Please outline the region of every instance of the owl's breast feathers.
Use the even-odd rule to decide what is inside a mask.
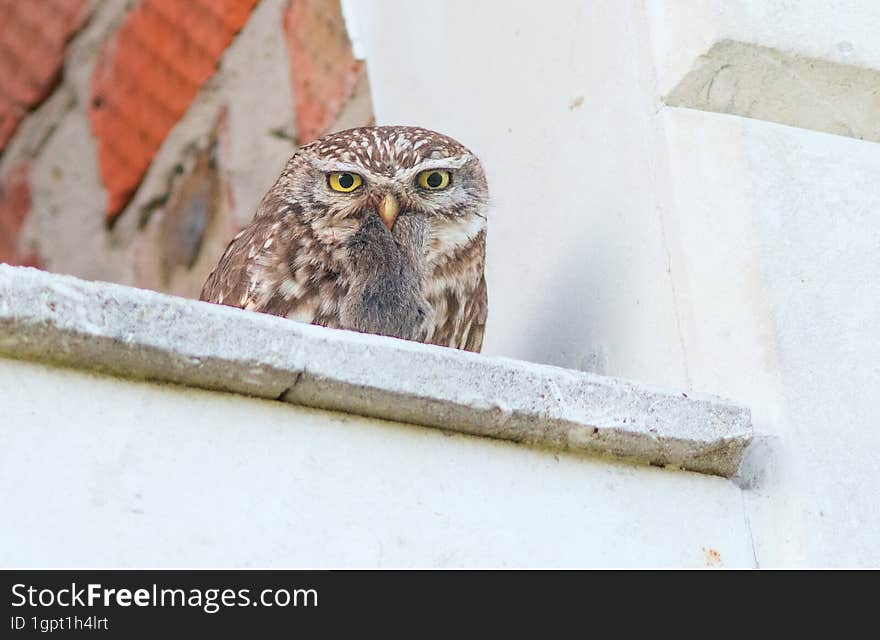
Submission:
[[[478,352],[481,348],[487,314],[487,294],[483,271],[485,251],[485,228],[452,233],[453,242],[446,246],[415,218],[402,218],[395,227],[394,238],[377,220],[366,219],[357,232],[336,242],[318,237],[311,228],[296,217],[279,215],[259,215],[231,241],[218,265],[206,281],[200,299],[329,327],[374,333]]]
[[[482,345],[488,309],[486,281],[484,275],[485,246],[486,230],[481,228],[466,244],[459,245],[449,253],[437,256],[426,284],[428,301],[433,311],[433,324],[424,342],[471,351],[479,352]]]

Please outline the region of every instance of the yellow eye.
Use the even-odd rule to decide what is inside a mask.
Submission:
[[[363,181],[360,175],[354,173],[344,172],[336,172],[328,175],[328,182],[331,189],[335,191],[348,193],[353,191],[362,185]]]
[[[446,188],[450,183],[450,172],[446,170],[438,169],[422,171],[417,178],[418,185],[429,190],[441,190]]]

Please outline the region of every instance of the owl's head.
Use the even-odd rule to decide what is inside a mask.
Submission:
[[[287,195],[303,209],[295,212],[319,234],[343,234],[354,231],[371,217],[378,219],[393,235],[397,225],[409,216],[424,220],[429,236],[451,235],[466,241],[484,229],[488,195],[485,173],[478,158],[460,143],[444,135],[417,127],[381,126],[351,129],[331,134],[302,147],[290,161],[284,175]]]

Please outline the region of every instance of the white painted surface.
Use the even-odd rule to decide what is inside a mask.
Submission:
[[[5,408],[0,430],[0,511],[0,566],[138,566],[389,567],[670,566],[752,566],[754,560],[738,488],[727,480],[698,474],[626,465],[434,430],[319,411],[233,395],[132,382],[0,358],[0,403]]]
[[[880,68],[880,46],[876,37],[880,30],[880,5],[874,0],[757,0],[641,0],[649,17],[651,42],[655,48],[654,60],[660,79],[659,84],[662,95],[668,93],[690,68],[695,58],[705,52],[717,41],[731,39],[772,47],[790,53],[864,67]]]
[[[880,145],[757,121],[686,110],[670,110],[663,118],[669,135],[675,190],[673,205],[681,242],[681,277],[677,283],[692,311],[683,327],[694,386],[739,398],[753,408],[756,429],[779,436],[789,454],[776,462],[779,482],[757,491],[779,511],[761,509],[766,527],[756,535],[769,557],[812,564],[875,565],[880,561],[880,432],[877,427],[880,410],[880,228]]]
[[[554,2],[553,7],[532,2],[396,2],[351,3],[364,11],[357,23],[367,55],[376,115],[382,123],[419,124],[448,133],[473,149],[486,164],[494,205],[489,223],[488,268],[490,307],[484,352],[681,386],[687,381],[678,337],[661,222],[655,207],[651,115],[655,106],[644,100],[641,34],[629,2]]]
[[[728,38],[845,64],[880,68],[880,3],[870,0],[839,1],[733,0],[554,2],[552,8],[532,2],[399,1],[357,4],[359,38],[366,52],[379,123],[416,123],[448,132],[472,147],[485,161],[495,202],[489,229],[490,314],[485,351],[670,385],[686,384],[738,399],[753,408],[756,428],[768,436],[744,496],[761,565],[880,565],[880,393],[880,216],[880,145],[741,118],[664,107],[662,99],[715,43]],[[859,104],[839,104],[842,113],[861,108]]]

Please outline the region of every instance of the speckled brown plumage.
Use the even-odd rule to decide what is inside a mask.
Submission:
[[[488,191],[484,172],[478,159],[461,144],[439,133],[415,127],[368,127],[331,134],[299,149],[262,201],[252,222],[233,239],[202,291],[201,299],[329,327],[375,333],[473,351],[481,349],[487,313],[487,298],[484,267]],[[345,171],[363,177],[363,184],[350,193],[340,193],[329,188],[328,174]],[[437,191],[422,188],[416,179],[422,171],[449,171],[449,186]],[[393,216],[384,217],[393,199]]]

